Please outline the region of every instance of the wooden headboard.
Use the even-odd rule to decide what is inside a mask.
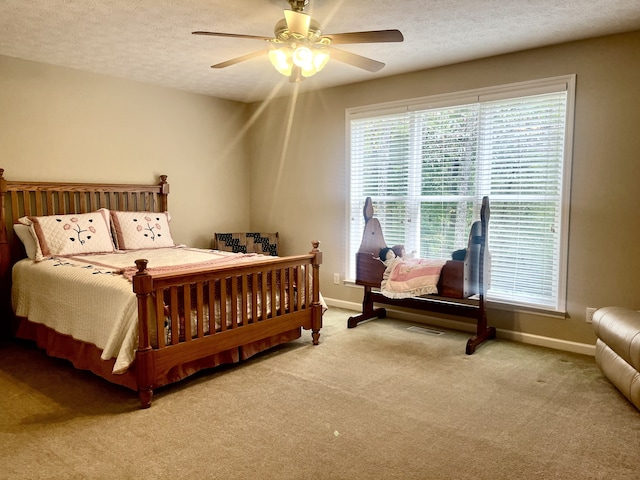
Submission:
[[[124,211],[148,211],[159,212],[168,210],[168,200],[169,186],[166,175],[160,176],[160,183],[153,185],[50,182],[7,181],[4,177],[4,169],[0,169],[0,286],[2,293],[0,300],[6,305],[10,286],[11,266],[20,259],[26,257],[23,247],[13,230],[13,224],[18,223],[19,218],[26,215],[42,216],[90,212],[102,208]]]

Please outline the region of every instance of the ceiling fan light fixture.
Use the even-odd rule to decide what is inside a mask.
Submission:
[[[319,72],[325,67],[329,60],[329,54],[322,49],[304,45],[288,44],[278,48],[271,48],[269,52],[269,59],[278,72],[285,76],[289,77],[292,72],[293,66],[299,67],[302,77],[309,77]]]
[[[280,73],[285,76],[290,76],[292,71],[293,65],[293,59],[290,50],[289,46],[284,46],[280,48],[271,48],[269,52],[269,57],[270,61],[275,68]]]
[[[312,53],[312,60],[309,68],[302,67],[302,76],[308,77],[313,75],[321,71],[325,67],[329,60],[329,54],[320,49],[315,49]]]
[[[292,58],[294,63],[298,66],[302,68],[309,68],[313,66],[313,53],[309,47],[305,46],[298,46],[293,52]]]

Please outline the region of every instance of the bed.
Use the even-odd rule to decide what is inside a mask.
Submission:
[[[384,304],[474,319],[476,324],[476,333],[466,343],[466,354],[473,354],[478,346],[487,340],[495,338],[495,327],[488,326],[485,305],[485,297],[490,269],[490,257],[487,247],[490,210],[488,197],[483,198],[479,219],[472,224],[466,248],[461,250],[465,258],[442,261],[435,285],[437,294],[431,293],[420,295],[391,295],[383,293],[381,287],[389,278],[389,268],[380,258],[380,251],[387,247],[380,223],[374,215],[372,199],[368,197],[365,202],[363,212],[365,220],[365,227],[360,247],[356,255],[356,284],[364,287],[362,313],[348,318],[347,327],[354,328],[361,322],[374,318],[384,318],[387,310],[374,304]],[[397,257],[403,257],[404,249],[401,244],[392,247]]]
[[[34,341],[50,355],[70,360],[76,368],[89,370],[109,381],[137,391],[143,408],[151,406],[154,389],[176,382],[203,369],[241,361],[269,348],[299,338],[303,330],[310,330],[313,346],[319,343],[323,309],[319,288],[319,266],[323,262],[318,242],[314,241],[309,254],[283,257],[223,252],[174,245],[170,232],[168,212],[169,185],[164,174],[155,185],[7,181],[0,168],[0,293],[3,307],[16,337]],[[115,246],[106,246],[103,220]],[[59,235],[50,235],[49,230],[66,234],[62,248],[57,243]],[[31,245],[23,228],[26,224],[37,241]],[[38,279],[37,287],[27,288],[28,279]],[[177,264],[173,254],[183,257]]]

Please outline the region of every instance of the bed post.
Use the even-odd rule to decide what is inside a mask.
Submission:
[[[170,190],[167,181],[167,175],[161,175],[160,180],[159,187],[160,185],[159,201],[160,205],[158,211],[163,212],[168,211],[168,195]]]
[[[7,182],[3,175],[4,173],[4,169],[0,168],[0,275],[4,275],[10,264],[10,251],[8,241],[6,223],[6,211],[5,213],[6,204]]]
[[[10,264],[10,248],[9,248],[6,224],[6,211],[5,213],[6,204],[7,182],[3,175],[4,173],[4,169],[0,168],[0,275],[4,276]]]
[[[314,258],[312,264],[312,283],[313,287],[312,294],[312,319],[311,324],[313,345],[319,345],[320,330],[322,327],[322,306],[320,302],[320,298],[319,267],[322,263],[322,253],[319,249],[320,242],[316,240],[317,241],[312,241],[312,250],[310,253],[314,255]]]
[[[8,241],[6,220],[7,221],[5,209],[6,203],[7,183],[3,175],[5,170],[0,168],[0,318],[3,322],[0,326],[0,337],[10,330],[9,319],[11,318],[10,299],[10,268],[11,264],[10,251],[10,247]]]
[[[150,407],[153,394],[153,382],[155,378],[153,351],[150,344],[149,331],[149,302],[151,298],[151,293],[153,289],[153,280],[146,269],[148,262],[146,259],[140,259],[135,261],[138,270],[133,278],[133,289],[136,294],[138,303],[138,318],[139,344],[136,353],[136,359],[137,385],[142,408],[146,408]]]
[[[485,341],[496,337],[496,331],[494,326],[487,327],[487,321],[485,299],[486,289],[485,268],[489,257],[485,255],[488,244],[488,224],[490,216],[489,199],[486,195],[482,201],[482,205],[480,214],[481,222],[481,237],[479,240],[480,245],[479,260],[479,277],[478,284],[479,292],[479,305],[476,334],[467,341],[466,350],[466,354],[470,355],[474,353],[477,346]]]

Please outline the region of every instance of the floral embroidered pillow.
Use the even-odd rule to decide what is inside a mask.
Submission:
[[[111,211],[111,216],[117,248],[121,250],[129,250],[168,247],[174,246],[174,242],[171,235],[169,224],[170,218],[168,212],[157,213],[153,212],[133,212]]]
[[[35,260],[38,261],[55,256],[81,254],[107,253],[115,251],[109,223],[109,210],[101,209],[90,213],[59,215],[22,217],[19,222],[31,227],[37,241]]]

